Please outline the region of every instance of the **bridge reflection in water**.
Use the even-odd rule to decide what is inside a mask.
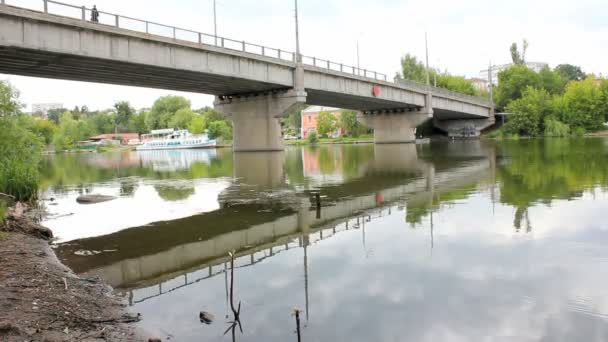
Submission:
[[[190,217],[123,230],[109,235],[72,241],[58,246],[57,251],[61,259],[83,277],[99,276],[128,296],[131,305],[219,275],[227,276],[228,253],[236,250],[235,267],[248,267],[285,251],[296,248],[304,248],[303,270],[307,298],[307,247],[346,231],[361,230],[365,241],[364,223],[396,210],[406,212],[422,206],[431,207],[434,200],[446,192],[475,184],[493,174],[495,165],[495,151],[480,143],[450,144],[451,163],[443,163],[440,154],[433,153],[431,158],[425,158],[427,146],[405,145],[369,145],[371,156],[363,166],[357,164],[355,177],[315,188],[315,167],[303,169],[309,185],[295,183],[286,174],[286,159],[300,156],[301,150],[240,154],[234,154],[234,182],[219,196],[220,209]],[[85,257],[74,254],[78,250],[101,251]],[[316,193],[320,193],[321,203],[317,206]],[[302,157],[302,164],[311,162]]]

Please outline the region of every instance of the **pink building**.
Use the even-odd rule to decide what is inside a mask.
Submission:
[[[340,118],[341,110],[337,108],[330,107],[316,106],[311,106],[301,112],[301,135],[302,139],[306,139],[311,131],[316,131],[317,127],[317,117],[320,112],[329,112],[335,116],[338,121]],[[342,130],[338,128],[330,135],[333,137],[338,137],[343,134]]]

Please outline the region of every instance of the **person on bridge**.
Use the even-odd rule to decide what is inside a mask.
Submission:
[[[96,7],[96,5],[94,5],[91,11],[91,22],[99,23],[99,13]]]

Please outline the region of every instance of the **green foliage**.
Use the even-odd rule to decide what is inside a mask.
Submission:
[[[446,89],[464,94],[472,95],[476,95],[476,90],[472,82],[468,80],[461,76],[450,75],[449,73],[445,72],[436,75],[437,87],[445,88]]]
[[[14,118],[3,117],[0,122],[0,192],[15,196],[17,200],[29,200],[36,197],[37,193],[39,175],[38,167],[42,146],[41,139],[36,135],[19,124],[18,119]]]
[[[175,96],[170,95],[161,97],[155,101],[151,109],[146,118],[146,123],[149,130],[168,128],[170,120],[178,110],[186,108],[189,109],[191,105],[190,101],[180,96]]]
[[[16,115],[20,113],[22,106],[18,99],[19,97],[19,92],[15,89],[8,83],[0,80],[0,119],[7,118],[7,117]]]
[[[58,127],[52,121],[46,120],[35,120],[33,125],[32,130],[35,134],[42,138],[42,141],[47,145],[52,143],[54,136],[58,130]]]
[[[544,123],[545,128],[544,135],[548,137],[566,137],[570,136],[570,127],[567,125],[552,117],[546,117]]]
[[[188,125],[188,129],[190,133],[195,134],[203,134],[206,128],[206,121],[204,116],[198,114],[193,117],[191,121]]]
[[[542,88],[546,90],[551,94],[562,94],[568,81],[568,80],[563,77],[561,73],[557,71],[553,71],[547,67],[542,68],[538,74],[540,78],[540,84]]]
[[[307,137],[308,143],[312,144],[316,144],[317,143],[319,139],[318,138],[317,132],[314,130],[313,130],[308,133],[308,139]]]
[[[334,131],[337,127],[337,119],[331,112],[323,111],[318,114],[317,119],[316,131],[317,131],[319,135],[325,137],[329,137],[330,133]]]
[[[61,115],[59,129],[53,140],[56,150],[63,150],[75,148],[78,141],[84,140],[94,134],[94,130],[83,121],[81,120],[75,120],[69,111]]]
[[[80,140],[82,140],[96,134],[113,133],[116,129],[116,121],[115,123],[116,116],[112,114],[104,112],[99,112],[90,115],[85,119],[76,119],[72,114],[72,118],[78,122],[85,131],[86,135],[83,135]],[[63,119],[65,114],[60,117],[60,126]]]
[[[340,117],[340,121],[339,125],[344,131],[346,135],[353,137],[357,137],[362,134],[367,130],[365,126],[360,123],[357,119],[357,115],[355,111],[342,110]]]
[[[189,126],[195,115],[195,113],[189,108],[183,108],[176,111],[169,121],[168,125],[170,128],[183,129]]]
[[[68,111],[69,110],[64,108],[61,108],[57,109],[50,109],[47,113],[48,120],[49,120],[55,124],[56,125],[58,125],[61,114]]]
[[[555,71],[559,72],[562,76],[565,79],[569,81],[579,81],[584,79],[585,78],[585,74],[584,73],[579,66],[575,66],[570,64],[559,64],[555,69]]]
[[[418,61],[416,57],[408,53],[403,57],[401,59],[401,74],[397,76],[406,80],[410,80],[422,83],[426,83],[426,69],[424,65],[421,61]]]
[[[225,140],[232,140],[232,128],[227,122],[222,120],[223,121],[215,121],[211,122],[208,126],[208,132],[209,138],[214,139],[221,138]]]
[[[499,84],[495,91],[496,99],[496,104],[499,109],[505,109],[511,101],[521,98],[522,94],[527,87],[541,88],[541,80],[538,74],[524,65],[515,65],[498,73]]]
[[[510,52],[513,63],[513,64],[518,65],[524,65],[525,63],[525,57],[528,46],[528,42],[524,39],[523,41],[522,48],[521,52],[519,51],[516,43],[514,41],[510,47]]]
[[[129,122],[129,131],[141,134],[147,133],[149,131],[147,126],[146,123],[147,112],[141,112],[131,116]]]
[[[128,101],[119,101],[114,106],[116,115],[115,120],[116,124],[122,126],[127,127],[129,123],[132,116],[134,115],[135,111],[130,105]]]
[[[5,220],[7,215],[8,207],[7,203],[4,200],[0,200],[0,225],[2,225],[3,224]],[[5,234],[1,232],[0,231],[0,240],[4,239],[3,238],[3,236],[1,234]]]
[[[510,133],[516,133],[522,135],[526,135],[535,136],[539,135],[543,132],[544,120],[547,116],[554,114],[553,97],[544,89],[539,90],[535,88],[529,87],[523,93],[522,97],[511,102],[507,108],[507,112],[512,113],[509,118],[508,122],[505,126],[505,130]]]
[[[581,81],[573,81],[569,83],[563,96],[558,106],[558,118],[572,128],[583,128],[587,131],[595,131],[601,129],[606,118],[606,107],[605,97],[602,91],[602,88],[597,86],[592,78]]]

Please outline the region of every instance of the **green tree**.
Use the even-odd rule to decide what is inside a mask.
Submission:
[[[129,129],[131,132],[135,132],[140,134],[144,134],[148,132],[148,128],[146,124],[146,120],[147,112],[141,112],[135,114],[130,117],[129,124]]]
[[[328,137],[332,132],[336,130],[337,126],[337,119],[331,112],[323,111],[318,114],[317,119],[316,129],[317,133],[321,136]]]
[[[606,118],[606,105],[604,96],[601,86],[597,86],[591,77],[581,81],[573,81],[569,83],[563,96],[558,106],[558,118],[563,122],[567,124],[574,130],[583,128],[588,131],[595,131],[602,128]]]
[[[356,137],[363,133],[366,129],[357,119],[357,115],[354,111],[342,110],[340,117],[340,126],[345,132],[348,136]]]
[[[182,108],[177,111],[171,118],[168,124],[169,128],[183,129],[188,127],[192,121],[195,115],[193,111],[188,108]]]
[[[436,74],[437,86],[446,89],[464,94],[472,95],[476,95],[476,90],[472,82],[468,80],[461,76],[455,76],[445,72],[446,73]]]
[[[221,138],[227,140],[232,140],[232,127],[225,121],[213,121],[208,126],[208,130],[209,138],[214,139]]]
[[[514,42],[510,47],[510,52],[513,63],[513,64],[518,65],[524,65],[525,63],[525,57],[528,46],[528,42],[524,39],[523,41],[521,53],[518,49],[518,45]]]
[[[22,104],[18,101],[19,96],[19,92],[8,83],[0,80],[0,119],[19,114],[21,112]]]
[[[132,116],[134,115],[135,111],[130,105],[129,101],[121,101],[114,104],[116,116],[115,120],[116,125],[127,127]]]
[[[114,133],[117,127],[115,122],[116,116],[112,114],[105,112],[97,112],[89,115],[86,119],[82,120],[75,120],[79,122],[82,127],[86,126],[88,134],[101,134]],[[63,114],[60,119],[60,127],[61,125],[61,120],[64,119]]]
[[[564,92],[567,81],[562,75],[559,71],[553,71],[547,67],[543,67],[538,73],[540,79],[541,87],[546,90],[551,94],[561,94]]]
[[[58,131],[53,140],[56,150],[62,150],[75,148],[78,141],[84,140],[94,134],[91,127],[89,127],[83,120],[74,120],[71,112],[65,112],[60,118],[60,123]]]
[[[50,144],[53,140],[54,136],[59,128],[52,121],[46,120],[40,119],[42,120],[34,120],[33,126],[32,128],[32,132],[39,136],[46,145]]]
[[[55,125],[58,125],[59,123],[59,119],[62,113],[69,111],[65,108],[59,108],[57,109],[52,109],[48,110],[47,115],[48,120],[52,121]]]
[[[559,72],[562,76],[564,78],[569,81],[579,81],[584,79],[585,78],[585,74],[584,73],[579,66],[575,66],[570,64],[559,64],[555,69],[555,71]]]
[[[178,110],[186,108],[189,109],[191,105],[190,101],[183,97],[169,95],[167,96],[161,97],[155,101],[151,109],[146,118],[146,123],[149,129],[157,129],[168,128],[170,120]]]
[[[39,183],[39,167],[41,148],[41,138],[26,128],[22,121],[31,122],[31,117],[20,117],[20,110],[22,106],[19,100],[19,92],[8,83],[0,81],[0,192],[15,196],[17,200],[28,200],[36,197]]]
[[[540,76],[535,72],[524,65],[515,65],[498,73],[499,85],[495,88],[496,104],[499,110],[506,108],[508,104],[512,101],[520,98],[524,90],[529,87],[540,88],[541,84]]]
[[[311,130],[308,134],[308,139],[307,137],[308,143],[312,144],[316,144],[318,141],[318,136],[316,131],[315,130]]]
[[[205,118],[203,115],[197,114],[192,119],[188,127],[189,132],[193,134],[203,134],[206,128],[206,123]]]
[[[401,59],[401,74],[398,76],[406,80],[411,80],[417,82],[426,83],[426,68],[422,62],[418,61],[416,57],[408,53],[403,57]]]
[[[507,112],[512,113],[505,127],[506,131],[523,135],[535,136],[540,135],[544,129],[544,120],[546,117],[554,114],[553,98],[546,90],[529,87],[523,93],[522,97],[511,102],[507,107]]]

